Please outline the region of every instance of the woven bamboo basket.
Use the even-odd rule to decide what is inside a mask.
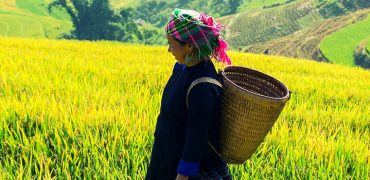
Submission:
[[[224,159],[227,163],[236,164],[241,164],[251,157],[263,140],[274,124],[290,97],[290,93],[288,89],[284,84],[272,77],[261,72],[243,67],[235,66],[228,66],[221,71],[221,83],[224,89],[224,93],[221,99],[221,114],[219,143],[216,150]]]

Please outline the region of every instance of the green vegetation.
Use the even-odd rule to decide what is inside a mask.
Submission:
[[[240,6],[238,11],[241,12],[245,12],[245,11],[258,9],[265,8],[274,7],[288,3],[293,1],[295,0],[244,0],[244,1],[241,6]]]
[[[261,9],[252,9],[248,11],[219,19],[223,22],[228,22],[227,27],[227,34],[226,38],[233,49],[238,49],[238,50],[294,57],[315,59],[321,61],[326,59],[322,57],[318,47],[321,40],[327,36],[351,23],[355,23],[367,17],[367,14],[363,15],[366,10],[360,10],[370,7],[370,1],[356,0],[321,0],[307,1],[299,0],[273,8]],[[344,58],[353,65],[353,56],[354,46]],[[337,42],[334,44],[342,43],[348,45],[346,40]],[[358,45],[358,42],[354,42],[352,46]],[[364,38],[360,33],[359,38]]]
[[[361,9],[370,7],[370,1],[366,0],[314,0],[315,3],[318,8],[321,15],[326,18],[334,17],[346,14],[346,13],[355,11]]]
[[[136,6],[138,2],[137,0],[110,0],[110,2],[113,8],[117,9],[131,7]]]
[[[134,38],[127,40],[122,40],[126,42],[131,42],[147,44],[166,44],[167,40],[166,40],[164,35],[163,28],[167,22],[170,15],[173,9],[180,7],[184,9],[194,9],[201,12],[206,12],[216,17],[235,13],[238,7],[242,0],[231,0],[225,1],[221,0],[203,1],[185,1],[181,0],[175,1],[153,0],[127,1],[123,1],[114,0],[109,1],[115,10],[120,12],[120,15],[124,16],[127,19],[124,21],[120,21],[124,24],[129,23],[129,27],[135,27],[136,30],[136,25],[129,22],[135,21],[138,26],[139,32],[134,32],[137,34],[141,33]],[[81,0],[76,0],[73,2],[84,2]],[[130,34],[131,32],[126,32],[121,34]]]
[[[3,36],[33,37],[40,38],[57,38],[63,33],[70,30],[72,26],[68,17],[65,12],[60,9],[53,9],[53,13],[49,14],[47,10],[47,2],[45,1],[40,2],[39,0],[19,0],[15,1],[7,0],[2,0],[0,3],[0,35]]]
[[[366,20],[350,25],[325,38],[320,44],[320,48],[325,57],[332,62],[335,63],[351,66],[355,66],[354,55],[354,51],[356,47],[361,41],[370,36],[369,32],[370,26],[370,16]]]
[[[148,165],[153,139],[156,118],[159,112],[161,95],[166,82],[170,75],[175,59],[162,47],[135,45],[107,42],[94,43],[81,41],[32,40],[28,39],[0,38],[0,177],[6,179],[77,179],[82,177],[88,179],[143,179]],[[370,71],[338,65],[286,58],[229,52],[234,64],[249,67],[269,74],[285,83],[293,93],[285,108],[273,128],[255,154],[244,165],[234,165],[230,168],[235,179],[365,179],[370,176],[370,124],[369,117]]]
[[[360,42],[355,49],[354,54],[354,60],[355,64],[364,68],[370,69],[370,54],[367,48],[367,43],[369,42],[370,36]]]
[[[60,7],[65,9],[70,16],[73,23],[74,28],[69,35],[64,36],[69,39],[92,40],[110,40],[126,42],[131,42],[136,39],[141,40],[141,35],[135,22],[129,17],[130,13],[124,10],[120,11],[114,11],[111,7],[109,0],[72,0],[70,4],[64,0],[54,0],[48,7]]]
[[[238,50],[260,52],[298,57],[311,58],[318,60],[323,60],[317,46],[324,37],[320,34],[320,30],[325,31],[324,36],[332,33],[350,22],[355,22],[342,17],[360,9],[370,7],[370,1],[358,0],[314,0],[310,1],[298,0],[213,0],[209,1],[195,0],[191,1],[185,0],[168,1],[162,0],[67,0],[71,11],[67,12],[65,6],[52,6],[49,12],[48,5],[54,0],[0,0],[0,36],[8,36],[62,38],[70,38],[96,40],[102,39],[147,44],[166,44],[166,40],[163,34],[163,28],[167,22],[171,12],[174,8],[193,9],[200,12],[205,12],[218,19],[227,29],[222,32],[232,49]],[[85,4],[84,9],[90,5],[100,1],[109,2],[110,6],[98,6],[101,10],[87,10],[79,15],[79,7],[73,7],[73,3]],[[348,52],[345,58],[352,57],[346,60],[353,66],[353,58]],[[361,17],[353,16],[353,18],[361,19]],[[323,23],[330,23],[326,27]],[[301,33],[310,33],[305,36]],[[359,42],[354,42],[350,45],[354,45]],[[287,46],[298,47],[293,49]],[[363,38],[361,34],[358,38]]]
[[[217,16],[220,12],[220,10],[225,10],[226,6],[223,5],[230,6],[235,6],[230,8],[236,8],[238,12],[243,12],[249,10],[274,7],[285,4],[296,0],[245,0],[233,1],[215,0],[204,3],[204,1],[198,0],[189,1],[183,0],[178,0],[173,2],[162,0],[141,0],[137,1],[133,0],[111,0],[111,4],[116,8],[129,7],[134,7],[144,3],[142,2],[149,3],[154,2],[158,3],[163,2],[170,4],[176,3],[178,8],[187,7],[193,9],[201,9],[204,11],[209,13],[212,12],[212,14]],[[206,6],[213,5],[213,9],[209,7],[205,7]],[[218,6],[223,6],[218,10]],[[200,7],[196,5],[203,5]],[[237,4],[234,3],[237,2]]]
[[[60,8],[56,8],[52,9],[54,11],[50,12],[48,10],[48,6],[51,0],[16,0],[16,7],[26,12],[28,12],[34,15],[41,16],[51,16],[57,19],[63,20],[67,20],[69,21],[70,19],[67,13],[61,9]]]
[[[280,6],[273,8],[261,9],[262,4],[272,3],[272,1],[244,1],[244,6],[249,4],[250,7],[246,6],[246,10],[242,10],[240,14],[233,16],[230,21],[227,38],[234,49],[238,49],[247,48],[252,45],[265,42],[293,34],[305,28],[314,26],[321,22],[326,18],[330,18],[342,15],[360,9],[370,7],[370,1],[354,0],[321,0],[307,1],[299,0],[297,1],[274,1]],[[290,2],[287,4],[283,3],[285,2]]]
[[[356,23],[361,21],[367,18],[368,14],[370,13],[370,9],[366,10],[361,10],[342,16],[335,18],[326,19],[317,24],[298,31],[293,34],[279,38],[276,38],[269,41],[263,42],[265,43],[254,44],[248,48],[244,49],[244,51],[252,53],[262,53],[266,54],[284,56],[293,57],[301,59],[313,59],[319,61],[328,61],[322,55],[320,51],[319,45],[322,40],[327,36],[331,34],[348,25]]]
[[[17,0],[16,3],[17,7],[21,8],[22,9],[26,10],[32,13],[33,14],[41,16],[48,16],[49,14],[47,12],[47,7],[43,8],[43,4],[44,6],[45,2],[43,2],[40,4],[40,1],[34,0],[25,0],[27,1],[21,0]],[[37,3],[38,1],[39,3]]]
[[[303,5],[300,3],[293,3],[291,4],[271,9],[265,9],[255,12],[253,11],[239,14],[232,19],[230,25],[229,23],[227,38],[228,41],[233,48],[244,47],[258,43],[266,42],[270,40],[288,35],[307,27],[311,26],[319,22],[323,19],[320,15],[310,3]]]

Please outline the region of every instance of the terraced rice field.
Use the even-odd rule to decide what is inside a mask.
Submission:
[[[312,59],[320,61],[328,61],[322,57],[321,54],[319,45],[322,40],[327,36],[334,33],[342,28],[360,21],[362,21],[368,17],[370,10],[362,10],[355,13],[353,13],[343,16],[335,18],[329,19],[324,20],[316,25],[304,29],[296,32],[296,33],[266,42],[253,45],[245,50],[245,51],[253,53],[263,53],[267,50],[269,55],[275,55],[291,57],[307,59]]]
[[[74,179],[82,177],[88,179],[143,179],[148,165],[153,141],[154,126],[159,112],[161,96],[166,82],[170,76],[175,60],[167,51],[167,47],[124,44],[108,42],[98,42],[39,40],[0,37],[0,177],[6,179]],[[368,179],[370,175],[370,71],[338,65],[278,57],[229,52],[234,64],[249,67],[267,73],[280,80],[292,91],[292,96],[273,128],[255,154],[242,165],[231,165],[231,172],[235,179]]]
[[[341,64],[349,66],[355,66],[354,57],[354,51],[357,45],[362,41],[370,36],[370,16],[368,18],[362,21],[348,26],[331,35],[326,37],[320,44],[320,48],[323,53],[330,61],[334,63]]]
[[[312,3],[292,3],[287,5],[277,7],[273,9],[267,9],[256,11],[242,13],[237,15],[233,18],[228,26],[228,32],[226,36],[228,41],[232,46],[233,48],[240,47],[248,47],[249,45],[266,42],[277,38],[286,36],[303,29],[311,26],[318,23],[323,19],[320,15],[315,9]]]
[[[43,1],[37,0],[0,0],[0,36],[21,37],[48,38],[56,38],[62,34],[62,33],[67,32],[72,29],[72,24],[69,19],[66,13],[59,9],[53,8],[53,10],[50,14],[47,9],[48,3],[51,1],[47,0]]]

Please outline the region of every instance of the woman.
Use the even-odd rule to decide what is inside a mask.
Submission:
[[[155,138],[149,167],[148,168],[146,179],[231,179],[227,165],[213,150],[209,144],[216,144],[217,140],[217,133],[216,129],[220,104],[220,94],[222,89],[215,85],[210,83],[202,83],[194,86],[187,95],[187,91],[191,83],[195,80],[201,77],[209,77],[214,79],[218,79],[217,73],[211,59],[213,58],[226,64],[232,64],[226,53],[227,45],[220,35],[220,30],[221,26],[214,21],[212,17],[189,10],[175,9],[172,13],[170,20],[165,29],[169,45],[168,51],[171,52],[177,61],[174,67],[173,72],[164,90],[162,98],[160,113],[157,120],[156,130],[154,134]]]

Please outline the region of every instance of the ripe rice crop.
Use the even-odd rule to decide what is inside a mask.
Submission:
[[[142,179],[145,175],[151,151],[156,118],[159,112],[161,95],[165,84],[169,77],[175,60],[167,51],[166,47],[137,45],[108,42],[97,42],[37,40],[14,38],[0,38],[0,177],[8,179],[19,178],[67,178]],[[269,179],[273,178],[324,179],[330,178],[339,179],[347,178],[362,179],[370,179],[370,72],[363,69],[296,59],[230,52],[234,65],[244,66],[262,71],[275,77],[287,85],[292,92],[292,96],[273,128],[255,154],[243,165],[232,165],[231,170],[235,179]]]

